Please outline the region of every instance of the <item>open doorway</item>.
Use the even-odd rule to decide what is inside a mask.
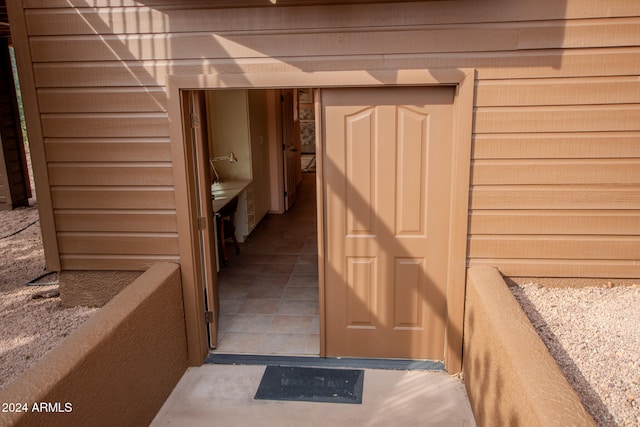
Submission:
[[[276,354],[318,356],[320,349],[318,295],[318,259],[317,242],[315,174],[305,174],[298,188],[298,199],[295,205],[284,214],[267,214],[242,244],[240,254],[231,251],[227,267],[222,268],[218,274],[218,286],[220,298],[220,314],[218,347],[214,352],[225,353]]]
[[[423,358],[415,354],[379,355],[373,350],[389,348],[390,342],[383,333],[390,328],[406,337],[406,348],[424,347],[414,333],[437,344],[437,359],[444,359],[447,370],[459,370],[461,358],[468,199],[469,161],[474,79],[474,71],[453,69],[429,73],[418,70],[379,72],[332,72],[302,75],[297,79],[286,73],[259,72],[248,75],[224,74],[210,77],[176,76],[169,79],[169,92],[173,101],[169,102],[170,117],[183,117],[183,124],[189,121],[182,95],[193,88],[220,93],[230,90],[275,93],[295,81],[297,86],[320,87],[315,92],[318,152],[317,182],[316,186],[319,304],[319,356],[324,357],[364,357]],[[213,313],[203,313],[203,288],[217,287],[218,274],[214,274],[216,283],[204,281],[196,239],[209,218],[202,218],[192,197],[198,192],[193,182],[193,147],[188,136],[189,126],[171,127],[172,151],[176,165],[185,165],[186,169],[175,171],[176,193],[187,331],[193,339],[188,341],[190,354],[195,361],[205,353],[205,320],[218,319],[219,308]],[[427,245],[436,252],[436,257],[414,254],[412,244],[432,234],[433,228],[447,230]],[[336,345],[346,335],[337,333],[339,329],[371,335],[372,339],[346,341],[357,344],[354,353]],[[364,244],[368,238],[375,244],[371,253],[345,253],[351,237]],[[441,218],[428,210],[439,205],[448,208],[447,224],[430,224],[429,218]],[[434,278],[427,267],[431,258],[438,258],[438,265],[446,265],[446,277]],[[432,106],[439,111],[441,105],[447,112],[429,126]],[[438,203],[438,183],[449,196],[449,202]],[[431,154],[431,146],[444,150],[450,161]],[[425,320],[424,313],[437,316],[438,326]],[[364,106],[361,92],[374,96]],[[395,282],[380,288],[377,283],[386,282],[389,275]],[[389,238],[389,243],[376,243],[372,237]],[[396,194],[379,194],[378,190],[393,190]],[[400,199],[402,203],[375,203]],[[389,320],[389,313],[402,313]],[[275,246],[271,245],[269,255],[274,255]],[[447,128],[452,135],[440,135]],[[340,321],[328,324],[336,315]],[[416,91],[420,86],[428,92]],[[445,242],[449,250],[441,250]]]
[[[212,211],[199,214],[204,218],[211,216],[212,233],[201,233],[201,248],[209,247],[202,258],[203,280],[210,283],[207,294],[210,345],[214,353],[230,353],[319,356],[320,352],[320,336],[318,274],[318,245],[316,219],[316,173],[301,173],[299,115],[296,91],[291,89],[202,90],[204,101],[200,104],[201,110],[190,116],[198,129],[194,134],[195,155],[204,157],[193,162],[201,169],[197,174],[202,182],[200,194],[201,206]],[[231,230],[235,240],[229,239],[221,225]]]

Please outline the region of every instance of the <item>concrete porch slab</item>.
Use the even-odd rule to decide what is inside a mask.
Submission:
[[[232,426],[390,426],[476,426],[463,382],[442,372],[365,369],[363,399],[362,405],[330,403],[267,401],[253,399],[266,366],[205,365],[188,369],[153,421],[152,426],[207,426],[211,425]]]

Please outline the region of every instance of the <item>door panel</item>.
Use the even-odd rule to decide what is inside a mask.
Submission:
[[[328,89],[322,91],[325,230],[325,250],[326,356],[443,359],[446,316],[446,289],[449,222],[453,88],[445,87],[366,88]]]
[[[212,314],[208,322],[209,347],[216,348],[219,317],[219,299],[217,287],[217,278],[216,265],[217,255],[214,232],[214,220],[211,199],[211,185],[207,127],[206,122],[206,104],[204,91],[190,91],[188,97],[191,126],[191,142],[193,146],[194,163],[196,168],[195,184],[198,196],[197,203],[199,230],[200,260],[201,279],[205,298],[206,311]]]

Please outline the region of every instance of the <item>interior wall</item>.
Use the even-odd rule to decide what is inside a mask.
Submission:
[[[270,210],[271,191],[277,191],[277,188],[271,188],[271,174],[277,174],[278,170],[271,171],[269,160],[269,116],[267,112],[268,102],[267,91],[258,89],[256,90],[249,90],[248,94],[250,125],[250,132],[252,168],[252,175],[254,190],[254,196],[255,212],[256,218],[261,218]]]
[[[252,173],[251,141],[250,136],[248,98],[247,90],[226,90],[224,91],[207,92],[207,113],[209,117],[209,151],[211,157],[228,156],[232,151],[237,158],[237,163],[230,163],[225,160],[214,162],[215,167],[221,177],[228,180],[241,179],[251,179]]]
[[[269,127],[268,132],[268,148],[270,179],[270,188],[272,189],[270,193],[270,213],[284,213],[284,194],[282,190],[284,186],[282,146],[282,123],[280,94],[280,90],[267,90],[267,107],[268,123]]]
[[[267,90],[256,89],[252,90],[241,89],[237,90],[217,90],[207,91],[207,112],[209,128],[209,149],[212,157],[227,156],[233,152],[237,159],[234,164],[224,160],[213,162],[218,173],[223,180],[248,179],[252,180],[253,190],[253,200],[256,218],[261,218],[269,211],[271,196],[271,170],[269,160],[269,132],[268,95]],[[274,170],[274,174],[279,172]]]

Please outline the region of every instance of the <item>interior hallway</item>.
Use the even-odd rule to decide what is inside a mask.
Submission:
[[[298,187],[298,197],[294,207],[284,214],[268,214],[241,245],[241,255],[236,255],[232,245],[228,246],[229,260],[227,267],[221,267],[218,276],[218,283],[220,299],[220,318],[217,353],[283,354],[290,355],[319,355],[318,271],[315,173],[305,173]]]

